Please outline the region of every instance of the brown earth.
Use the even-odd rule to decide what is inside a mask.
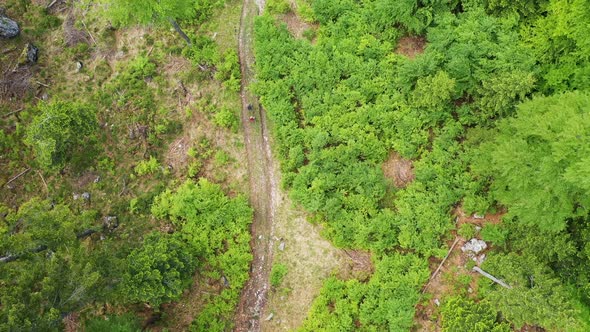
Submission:
[[[413,169],[413,165],[411,160],[404,159],[398,153],[392,152],[387,160],[383,163],[381,167],[386,178],[391,179],[396,187],[403,188],[413,181],[415,177]]]
[[[400,39],[394,53],[400,54],[406,56],[411,59],[413,59],[418,55],[423,53],[426,45],[426,38],[421,36],[408,36],[400,38]]]

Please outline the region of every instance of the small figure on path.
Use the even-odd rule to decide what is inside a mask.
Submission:
[[[255,117],[254,116],[250,116],[249,119],[250,122],[254,122],[255,121]]]

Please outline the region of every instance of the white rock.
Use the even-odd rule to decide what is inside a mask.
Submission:
[[[484,219],[485,215],[474,214],[473,217],[473,218],[478,219]]]
[[[480,252],[486,249],[487,245],[485,241],[474,238],[473,238],[462,246],[461,248],[462,252],[472,253],[477,255]]]

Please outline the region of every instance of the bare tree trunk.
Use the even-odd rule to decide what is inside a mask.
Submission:
[[[485,277],[500,285],[505,288],[510,289],[512,289],[512,287],[503,281],[484,271],[480,268],[476,266],[472,268],[472,270],[479,273]]]
[[[186,41],[187,45],[191,46],[191,42],[190,39],[184,32],[178,24],[173,18],[168,18],[168,19],[170,23],[178,34]]]
[[[0,263],[8,263],[16,260],[23,256],[24,255],[20,255],[16,254],[18,255],[7,255],[9,256],[0,257]],[[44,245],[41,245],[37,247],[29,250],[32,253],[37,253],[46,250],[48,247]]]

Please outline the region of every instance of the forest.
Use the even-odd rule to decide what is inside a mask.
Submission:
[[[266,307],[251,314],[264,331],[590,331],[590,33],[590,0],[142,0],[5,0],[0,9],[0,331],[246,331],[240,314],[248,304],[247,291],[256,277],[269,288],[268,294],[256,289]],[[308,246],[320,240],[295,225],[300,219],[325,240],[338,261]],[[274,179],[273,160],[277,161],[279,199],[257,186],[258,176]],[[254,149],[251,134],[271,145],[263,160],[252,162]],[[262,218],[270,224],[268,234],[259,235]],[[258,270],[261,251],[271,268]],[[320,273],[311,266],[333,259]],[[252,48],[254,66],[250,74],[248,46]],[[258,15],[249,18],[247,8],[257,7]],[[305,312],[302,317],[290,312],[294,306]],[[319,284],[301,285],[308,277]],[[287,227],[301,234],[280,233]]]

